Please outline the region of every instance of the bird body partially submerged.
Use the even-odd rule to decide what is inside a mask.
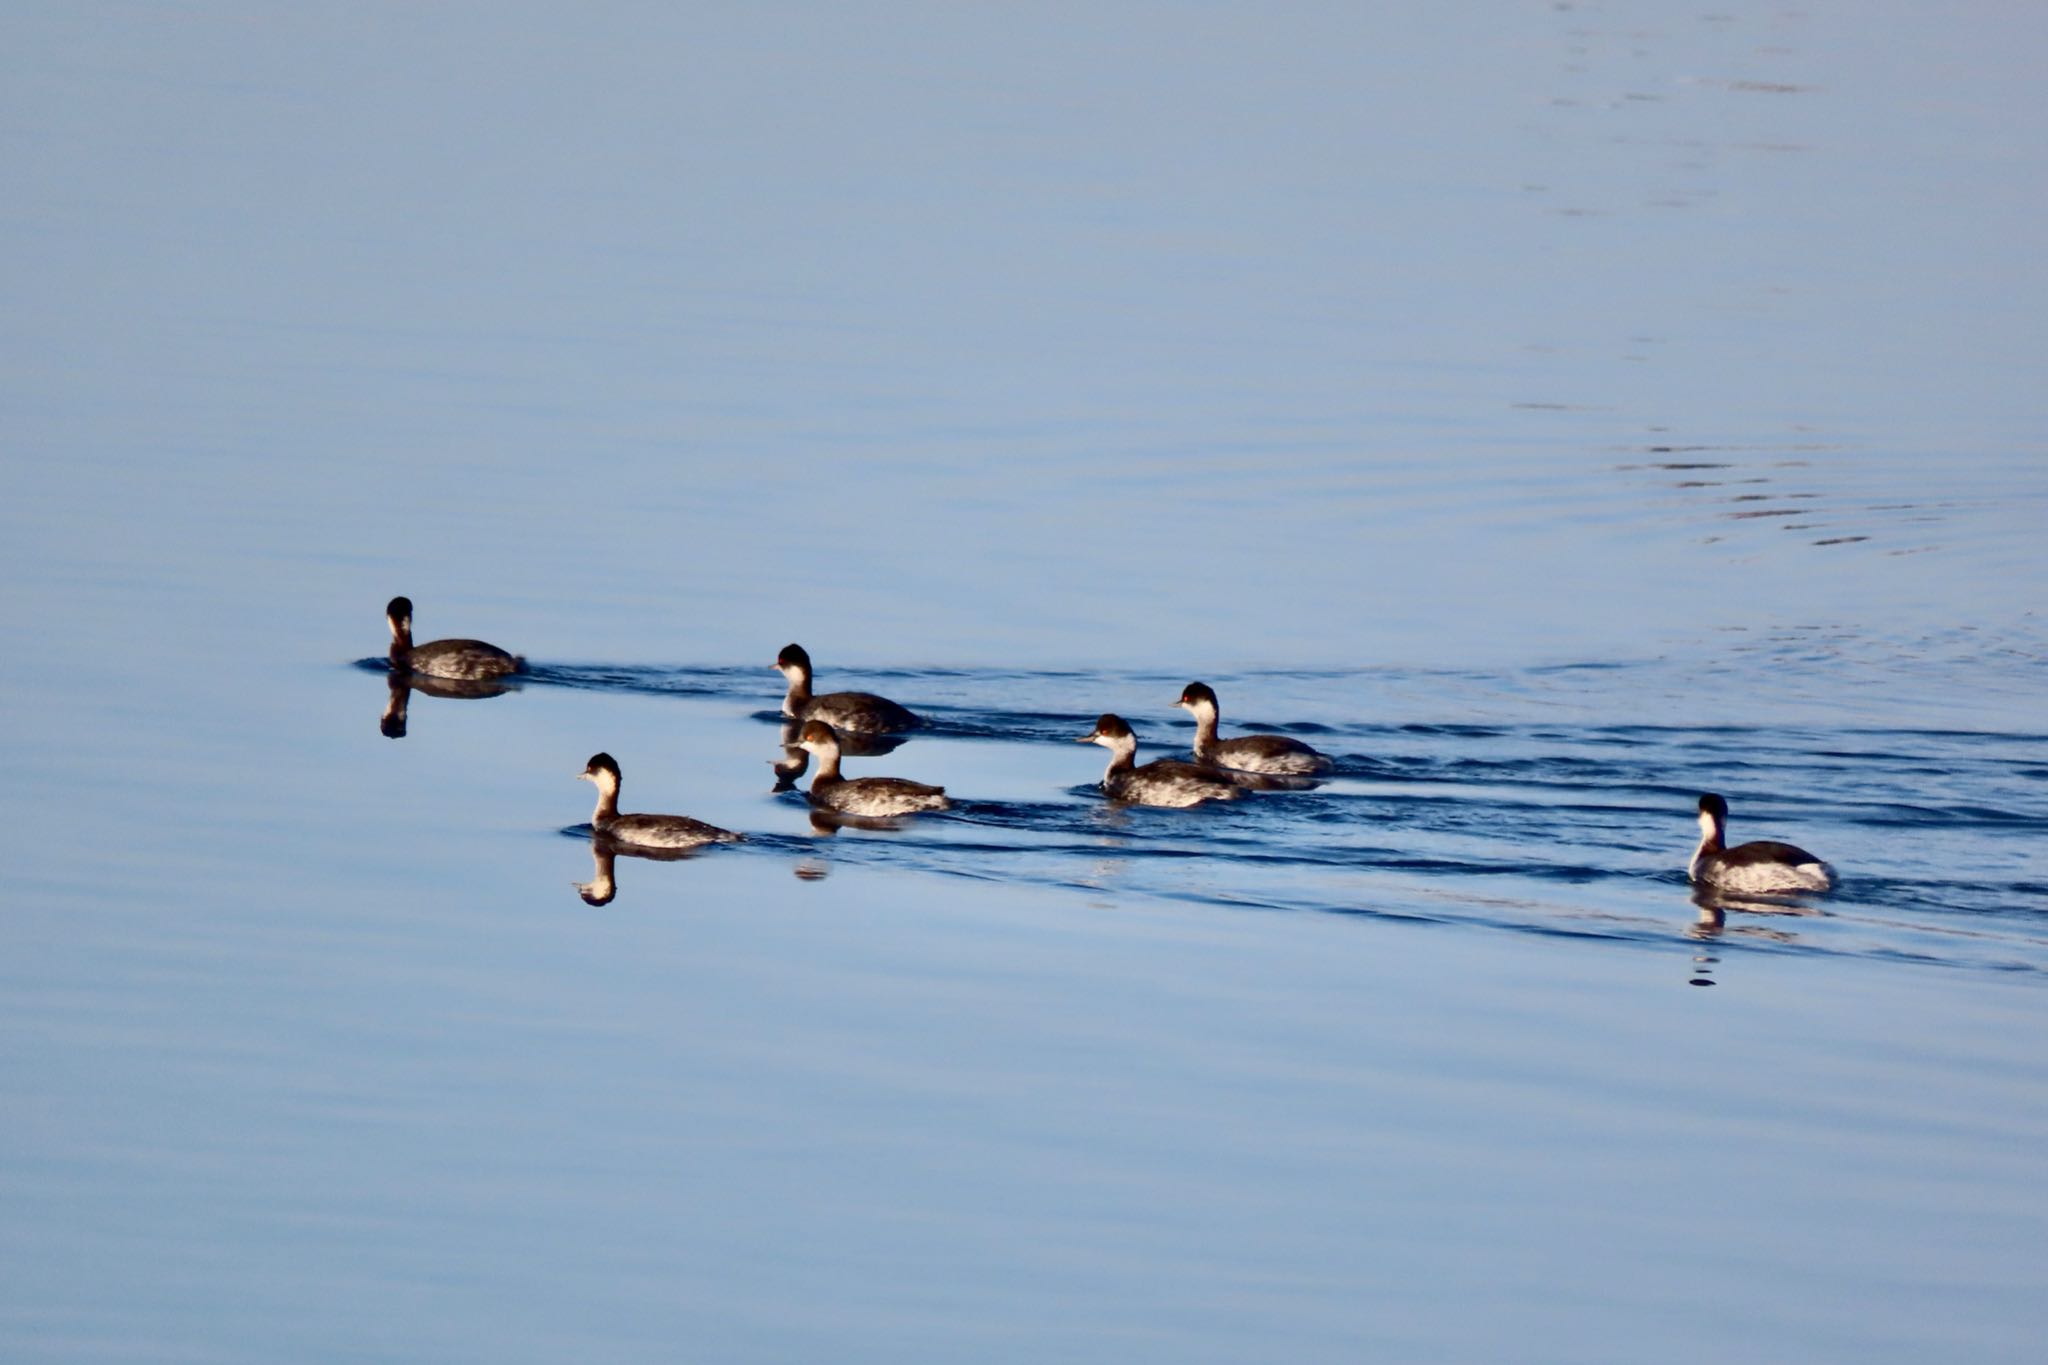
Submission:
[[[1326,774],[1334,769],[1334,761],[1302,741],[1280,735],[1256,734],[1221,740],[1218,733],[1220,710],[1215,692],[1204,682],[1189,683],[1175,705],[1190,711],[1196,721],[1197,730],[1193,750],[1196,762],[1248,772],[1290,776],[1312,776]]]
[[[912,730],[921,724],[919,717],[897,703],[874,694],[862,692],[840,692],[818,695],[813,692],[814,675],[810,657],[802,646],[792,643],[780,651],[774,667],[785,676],[789,686],[783,704],[783,714],[798,722],[818,720],[832,727],[836,732],[858,734],[888,734]]]
[[[817,770],[806,796],[814,807],[853,816],[886,817],[948,809],[951,804],[942,787],[891,777],[846,778],[840,773],[841,745],[830,724],[813,719],[802,726],[797,746],[818,759]]]
[[[1700,885],[1737,894],[1764,895],[1829,891],[1836,881],[1833,869],[1819,857],[1798,846],[1771,840],[1753,841],[1729,849],[1725,842],[1727,804],[1721,796],[1709,794],[1699,798],[1700,841],[1688,866],[1688,879]]]
[[[1209,801],[1227,801],[1245,798],[1247,791],[1214,767],[1164,758],[1140,766],[1135,763],[1136,737],[1127,723],[1114,714],[1103,714],[1090,734],[1077,737],[1078,742],[1099,744],[1112,752],[1101,785],[1106,795],[1118,802],[1169,808],[1188,808]]]
[[[413,603],[402,595],[387,603],[387,620],[392,636],[388,657],[393,671],[445,679],[471,681],[503,677],[524,671],[525,659],[480,640],[451,638],[415,645],[412,638]]]
[[[621,814],[617,809],[622,776],[617,762],[606,752],[591,757],[579,778],[593,782],[599,793],[591,824],[596,834],[626,846],[655,849],[689,849],[711,843],[743,841],[744,836],[686,816],[655,814]]]

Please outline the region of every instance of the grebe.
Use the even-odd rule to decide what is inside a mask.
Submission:
[[[471,639],[443,639],[416,646],[412,640],[412,602],[406,596],[397,596],[387,604],[387,618],[392,638],[388,658],[394,671],[458,680],[479,680],[505,676],[525,670],[525,660],[485,642]]]
[[[686,849],[709,843],[742,841],[744,836],[687,817],[657,814],[619,814],[617,802],[621,783],[620,767],[608,753],[594,754],[578,777],[593,782],[598,790],[597,804],[591,823],[596,833],[622,845],[661,849]]]
[[[1197,762],[1250,772],[1289,775],[1317,775],[1333,771],[1334,761],[1302,741],[1277,735],[1255,734],[1224,740],[1218,738],[1219,708],[1215,692],[1204,682],[1191,682],[1174,705],[1189,710],[1195,717],[1197,728],[1193,749]]]
[[[893,701],[864,692],[838,692],[819,696],[813,694],[813,666],[806,650],[794,642],[781,650],[774,666],[790,683],[783,704],[784,714],[798,721],[817,720],[848,733],[891,733],[913,729],[921,723],[918,717]]]
[[[1701,885],[1735,893],[1774,894],[1829,890],[1834,885],[1833,869],[1818,857],[1796,846],[1774,841],[1753,841],[1730,849],[1725,847],[1727,804],[1721,796],[1710,794],[1700,797],[1698,805],[1701,840],[1689,864],[1688,879]]]
[[[1102,788],[1111,799],[1128,803],[1175,808],[1190,807],[1209,800],[1237,800],[1248,794],[1217,769],[1165,758],[1140,766],[1135,765],[1136,738],[1128,724],[1115,714],[1103,714],[1090,734],[1078,737],[1077,742],[1100,744],[1111,751],[1111,759],[1102,779]]]
[[[809,803],[822,809],[857,816],[889,817],[923,811],[944,810],[951,806],[943,788],[899,778],[883,777],[844,778],[840,772],[841,747],[835,731],[825,722],[814,720],[805,722],[798,737],[799,747],[819,760],[808,794]]]

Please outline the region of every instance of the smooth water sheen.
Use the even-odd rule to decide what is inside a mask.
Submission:
[[[10,1361],[2035,1361],[2048,1334],[2048,779],[2044,351],[2042,14],[2012,6],[1561,4],[1456,6],[272,7],[206,0],[176,7],[15,6],[0,29],[0,774],[0,1357]],[[886,829],[820,827],[775,777],[782,645],[808,647],[821,688],[881,691],[932,725],[845,770],[944,783],[957,807]],[[1213,685],[1227,734],[1285,732],[1337,757],[1328,782],[1194,812],[1113,809],[1095,788],[1107,755],[1073,741],[1116,711],[1154,757],[1189,745],[1182,686]],[[1834,895],[1712,906],[1683,879],[1704,791],[1728,797],[1732,838],[1796,841],[1838,867]],[[381,607],[406,593],[420,638],[483,637],[533,662],[501,696],[392,688]],[[601,749],[621,763],[624,810],[688,814],[749,836],[680,860],[604,856],[579,771]]]

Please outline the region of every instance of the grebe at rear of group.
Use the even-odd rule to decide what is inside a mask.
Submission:
[[[1729,892],[1767,895],[1830,890],[1834,883],[1833,869],[1817,856],[1797,846],[1775,841],[1753,841],[1730,849],[1725,846],[1727,804],[1720,795],[1701,795],[1698,806],[1701,839],[1687,869],[1690,881]]]
[[[501,677],[523,671],[524,659],[485,642],[471,639],[443,639],[415,646],[412,639],[413,604],[406,596],[397,596],[387,604],[387,620],[392,637],[388,655],[392,670],[449,679],[477,680]]]
[[[839,731],[854,733],[891,733],[914,729],[920,724],[919,718],[907,709],[883,697],[863,692],[842,692],[813,695],[813,666],[805,648],[793,643],[781,649],[774,666],[789,682],[783,706],[784,714],[797,721],[819,720]]]
[[[1174,705],[1191,711],[1198,725],[1193,750],[1197,762],[1257,773],[1292,775],[1313,775],[1329,773],[1334,767],[1334,761],[1302,741],[1278,735],[1257,734],[1222,740],[1218,738],[1219,707],[1215,692],[1204,682],[1190,682]]]

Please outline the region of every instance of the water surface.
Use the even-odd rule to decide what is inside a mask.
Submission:
[[[0,49],[0,573],[0,828],[9,876],[0,947],[0,1354],[23,1360],[1091,1359],[2032,1360],[2048,1327],[2048,1078],[2039,1059],[2047,946],[2043,354],[2041,18],[2004,7],[1493,5],[1435,13],[1151,6],[993,14],[947,6],[291,11],[216,4],[17,8]],[[891,831],[817,831],[799,795],[774,791],[776,650],[795,639],[831,686],[882,690],[935,723],[851,770],[945,782],[959,808]],[[1226,729],[1295,733],[1340,759],[1329,783],[1208,812],[1115,811],[1091,789],[1104,756],[1070,741],[1114,710],[1159,754],[1188,743],[1178,689],[1199,677],[1221,693]],[[1729,797],[1736,836],[1795,839],[1841,869],[1834,897],[1703,914],[1681,876],[1703,790]],[[478,635],[529,655],[535,671],[502,697],[413,696],[394,740],[379,609],[406,592],[423,636]],[[581,767],[600,748],[623,763],[626,803],[744,829],[750,842],[677,862],[619,858],[599,907]]]

